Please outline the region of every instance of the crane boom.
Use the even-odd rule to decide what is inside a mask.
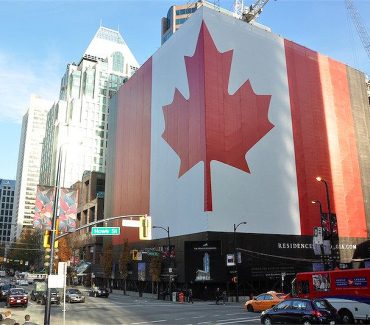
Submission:
[[[261,13],[263,8],[267,3],[270,0],[257,0],[256,2],[248,7],[245,7],[242,14],[242,19],[248,23],[257,18],[260,13]]]
[[[352,0],[345,0],[346,7],[351,16],[360,38],[366,52],[370,60],[370,40],[369,35],[367,31],[362,23],[361,17]]]

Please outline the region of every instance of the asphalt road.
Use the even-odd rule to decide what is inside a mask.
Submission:
[[[131,325],[154,324],[173,325],[181,324],[192,325],[215,324],[221,325],[226,324],[260,324],[259,313],[250,313],[242,309],[242,304],[228,303],[225,305],[216,305],[215,302],[199,302],[195,301],[194,304],[184,303],[182,304],[173,302],[126,296],[122,294],[112,294],[107,298],[98,298],[86,296],[86,302],[82,303],[66,304],[65,321],[63,317],[63,304],[59,305],[52,305],[50,323],[54,325],[85,325],[83,324],[92,325],[98,324]],[[31,300],[27,308],[17,307],[11,308],[14,319],[22,324],[26,314],[30,314],[32,321],[39,324],[43,324],[45,306],[39,305]],[[4,308],[0,309],[3,313]],[[5,303],[1,303],[1,307]]]

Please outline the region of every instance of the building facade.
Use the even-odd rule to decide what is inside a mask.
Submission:
[[[332,242],[332,259],[342,263],[350,262],[357,245],[368,239],[370,224],[370,207],[366,203],[370,198],[370,125],[369,107],[364,74],[341,63],[263,29],[203,7],[197,10],[177,32],[154,54],[120,90],[111,103],[106,183],[105,217],[135,214],[152,215],[152,224],[169,230],[172,244],[176,249],[177,279],[181,284],[190,283],[194,286],[230,285],[235,268],[227,266],[227,257],[236,250],[240,253],[239,282],[242,290],[280,289],[282,275],[293,276],[298,271],[314,269],[321,260],[314,252],[313,239],[314,228],[322,224],[319,208],[310,201],[320,200],[323,210],[336,214],[338,243]],[[126,239],[145,250],[149,245],[166,246],[166,232],[153,229],[154,243],[138,243],[138,229],[125,229],[111,240],[118,250]],[[328,193],[323,183],[315,180],[319,175],[328,183]],[[205,269],[210,271],[205,281]]]
[[[223,8],[216,2],[211,2],[204,0],[200,0],[196,1],[190,1],[186,4],[180,5],[175,5],[170,7],[167,13],[167,16],[161,19],[161,43],[162,45],[178,30],[197,9],[204,6],[211,9],[223,14],[227,15],[231,17],[235,17],[237,15],[235,13],[230,11]],[[248,23],[261,28],[270,31],[268,27],[258,23],[254,20]]]
[[[161,23],[161,44],[163,45],[182,25],[197,9],[203,6],[225,13],[232,16],[233,14],[229,11],[222,8],[214,3],[209,2],[204,0],[199,0],[197,1],[190,1],[186,4],[182,5],[175,5],[170,7],[167,13],[167,16],[162,18]]]
[[[78,228],[93,222],[104,219],[104,207],[105,185],[105,173],[85,171],[82,180],[74,184],[73,187],[78,190],[79,196],[77,214],[77,228]],[[88,269],[91,273],[91,269],[96,274],[100,272],[100,260],[103,248],[103,238],[100,236],[91,236],[91,230],[92,226],[76,232],[72,235],[72,246],[74,259],[77,262],[83,261],[89,263],[92,267]],[[104,226],[104,224],[102,223],[94,226]]]
[[[105,158],[108,124],[108,103],[111,97],[135,72],[139,66],[136,60],[119,32],[101,26],[90,43],[78,64],[72,63],[68,65],[61,82],[60,96],[59,100],[48,113],[47,122],[47,131],[45,137],[41,169],[40,184],[55,185],[56,168],[59,154],[62,154],[61,186],[69,187],[81,178],[85,170],[105,172]]]
[[[15,190],[15,180],[10,180],[0,179],[0,205],[1,203],[0,210],[0,235],[1,247],[6,246],[11,243],[11,229],[14,223],[13,220],[13,210]]]
[[[22,123],[17,169],[13,217],[14,215],[14,230],[12,233],[12,240],[20,235],[23,226],[32,226],[33,222],[37,185],[39,184],[40,169],[43,141],[45,134],[47,113],[52,106],[52,102],[40,98],[33,95],[30,100],[29,108],[23,118]]]

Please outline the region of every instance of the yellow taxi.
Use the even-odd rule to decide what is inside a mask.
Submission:
[[[269,291],[269,292],[264,293],[257,296],[252,299],[247,301],[244,306],[249,312],[259,311],[263,311],[273,307],[274,306],[280,302],[284,300],[287,295],[288,294],[273,291]]]

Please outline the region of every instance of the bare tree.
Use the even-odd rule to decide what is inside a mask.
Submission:
[[[129,251],[128,241],[126,240],[123,246],[119,261],[119,269],[122,279],[123,277],[124,283],[124,293],[126,296],[126,282],[128,275],[128,265],[131,260],[130,249]]]
[[[102,263],[104,274],[107,279],[107,283],[109,284],[112,273],[113,265],[113,257],[112,252],[113,248],[112,243],[108,243],[103,247]]]
[[[67,237],[64,237],[58,240],[58,249],[59,261],[64,262],[66,262],[70,260],[72,255],[72,251],[71,246]]]
[[[156,290],[158,294],[158,287],[160,279],[161,272],[162,266],[162,257],[160,256],[152,256],[150,260],[150,267],[149,272],[151,277],[152,283],[153,286],[155,282],[156,284]],[[154,291],[152,286],[152,292]]]
[[[28,227],[24,227],[19,238],[16,242],[12,243],[9,251],[7,256],[9,260],[12,260],[8,266],[15,267],[20,271],[31,269],[37,269],[42,261],[42,232],[38,230]]]

